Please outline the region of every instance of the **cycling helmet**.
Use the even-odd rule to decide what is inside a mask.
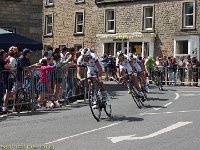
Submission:
[[[133,58],[133,54],[131,52],[130,54],[129,52],[128,57]]]
[[[91,50],[88,48],[84,48],[83,50],[82,48],[81,55],[86,56],[90,56],[91,54]]]
[[[118,51],[117,54],[117,56],[123,55],[123,52],[122,51]]]
[[[9,54],[13,54],[11,55],[16,54],[18,53],[18,48],[14,46],[11,46],[9,49]]]
[[[151,59],[152,61],[153,58],[150,54],[147,58],[147,59]]]

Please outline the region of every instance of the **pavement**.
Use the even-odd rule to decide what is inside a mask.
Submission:
[[[159,91],[157,87],[153,86],[150,87],[150,93],[148,93],[148,101],[145,102],[145,107],[141,109],[138,108],[131,97],[127,92],[127,88],[123,85],[119,85],[114,82],[105,82],[110,95],[113,97],[112,102],[113,119],[109,119],[103,112],[101,121],[97,122],[93,117],[90,111],[88,104],[82,101],[79,101],[68,106],[50,110],[41,110],[33,112],[26,112],[19,114],[12,114],[6,117],[0,119],[0,149],[45,149],[68,150],[134,150],[132,149],[141,150],[196,150],[200,149],[200,88],[198,87],[164,86],[164,91]]]

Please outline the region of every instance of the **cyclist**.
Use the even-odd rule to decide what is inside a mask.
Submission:
[[[81,68],[82,66],[87,67],[87,76],[89,85],[91,84],[92,80],[92,78],[89,78],[95,75],[99,75],[98,76],[97,82],[100,88],[103,99],[106,100],[107,105],[111,105],[111,100],[110,96],[106,90],[104,83],[101,81],[102,75],[102,68],[100,64],[99,60],[95,53],[92,53],[90,49],[88,48],[83,48],[81,52],[81,57],[80,55],[77,61],[77,77],[81,82]],[[94,102],[94,107],[96,107],[95,103],[97,102],[95,100]]]
[[[134,73],[135,72],[136,72],[138,77],[141,79],[141,86],[144,87],[145,91],[146,90],[147,93],[148,91],[149,90],[147,84],[146,86],[146,81],[145,77],[143,73],[143,71],[140,64],[140,60],[136,57],[138,56],[136,56],[131,53],[128,54],[128,59]]]
[[[128,88],[128,92],[130,95],[131,91],[130,86],[128,83],[127,78],[128,77],[124,76],[127,72],[130,76],[131,74],[131,78],[133,83],[138,91],[137,94],[139,97],[143,97],[144,96],[142,92],[141,91],[141,87],[139,85],[138,81],[136,77],[133,73],[132,67],[131,66],[129,62],[128,56],[124,55],[122,51],[121,51],[117,52],[116,66],[117,68],[117,76],[120,80],[120,75],[123,76],[123,79],[125,82]]]
[[[155,61],[152,56],[148,56],[147,59],[146,59],[144,64],[148,75],[150,78],[151,79],[153,80],[152,72],[153,72]]]

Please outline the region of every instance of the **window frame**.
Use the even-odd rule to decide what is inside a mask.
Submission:
[[[75,0],[75,4],[85,3],[85,0]]]
[[[46,6],[54,6],[54,5],[54,0],[53,1],[51,4],[49,1],[50,0],[46,0]]]
[[[195,29],[196,27],[196,11],[195,6],[196,8],[195,3],[195,1],[193,0],[186,0],[188,1],[183,1],[182,3],[182,8],[181,6],[182,10],[181,8],[182,12],[181,18],[182,16],[181,21],[181,28],[184,29]],[[185,25],[186,21],[185,16],[186,18],[185,13],[185,4],[188,3],[193,3],[193,15],[192,13],[193,19],[193,26],[187,26]],[[189,15],[188,13],[187,15]]]
[[[147,31],[151,32],[154,31],[154,27],[155,23],[154,24],[155,15],[154,10],[155,8],[153,4],[151,5],[143,5],[142,8],[142,29],[143,31]],[[152,8],[153,9],[152,13],[152,17],[150,17],[146,18],[145,16],[146,8]],[[152,19],[152,28],[147,28],[145,27],[146,23],[145,25],[146,19]]]
[[[45,23],[44,32],[44,36],[52,36],[53,34],[53,28],[54,22],[54,18],[53,14],[46,14],[44,17]],[[52,32],[51,33],[47,33],[47,27],[48,27],[47,23],[48,19],[47,21],[47,16],[52,16],[52,26],[51,24],[52,28]]]
[[[80,35],[84,34],[85,24],[85,11],[83,10],[79,10],[81,11],[76,11],[74,17],[75,15],[74,20],[74,24],[75,22],[74,29],[74,34],[76,35]],[[82,27],[83,25],[82,29],[82,32],[77,32],[77,15],[78,13],[82,13],[83,15]]]
[[[114,8],[109,8],[105,10],[104,17],[104,22],[105,26],[104,24],[105,28],[105,32],[108,33],[115,33],[116,31],[116,12]],[[112,30],[108,30],[108,23],[107,16],[108,12],[109,12],[112,11],[114,12],[114,20],[108,20],[110,21],[114,21],[114,29]]]

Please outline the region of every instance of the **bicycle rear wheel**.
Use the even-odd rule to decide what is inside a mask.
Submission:
[[[107,116],[111,118],[112,118],[112,109],[111,105],[107,105],[105,104],[104,110]]]
[[[26,100],[25,101],[26,97],[26,94],[24,90],[25,89],[19,89],[16,94],[16,103],[15,108],[18,113],[20,113],[22,111],[23,105],[23,104]]]
[[[98,121],[100,121],[101,115],[100,101],[99,101],[98,97],[97,92],[96,92],[93,90],[89,90],[89,104],[93,117]],[[96,108],[95,106],[96,104]]]

